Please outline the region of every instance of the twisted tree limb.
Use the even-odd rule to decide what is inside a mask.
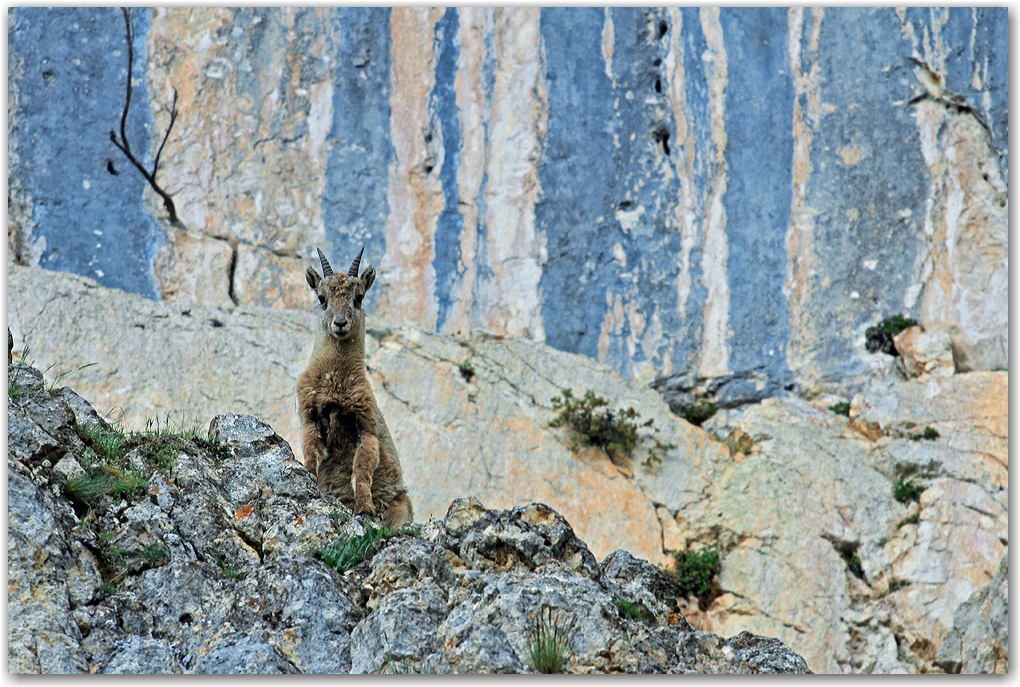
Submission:
[[[157,194],[162,198],[164,206],[169,215],[169,220],[172,225],[182,226],[176,212],[176,208],[170,195],[157,184],[156,177],[161,155],[178,115],[177,104],[177,90],[174,89],[172,103],[170,109],[170,121],[154,159],[152,171],[148,171],[132,152],[126,133],[126,125],[131,103],[132,91],[133,56],[133,33],[131,23],[131,12],[129,8],[121,8],[125,19],[128,62],[125,102],[120,123],[120,141],[114,131],[110,130],[110,139],[116,147],[122,151],[128,159],[142,175]]]

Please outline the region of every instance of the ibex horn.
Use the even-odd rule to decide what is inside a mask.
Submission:
[[[321,263],[324,277],[329,277],[335,275],[328,261],[325,256],[320,249],[316,248]]]
[[[358,255],[353,262],[348,272],[349,276],[356,278],[359,276],[360,261],[364,252],[364,248],[363,246]]]

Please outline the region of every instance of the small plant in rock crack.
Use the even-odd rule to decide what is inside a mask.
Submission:
[[[476,374],[476,370],[470,360],[466,359],[459,364],[458,368],[462,376],[465,380],[470,381]]]
[[[584,445],[602,447],[612,459],[617,460],[622,457],[631,457],[638,444],[650,438],[641,435],[639,429],[647,428],[654,433],[654,418],[638,424],[639,413],[633,408],[615,411],[608,408],[609,402],[588,389],[582,398],[575,398],[571,389],[564,388],[559,395],[551,399],[552,409],[559,414],[548,424],[552,427],[564,426],[571,432],[571,446],[574,451]],[[661,463],[663,453],[677,446],[650,437],[654,444],[649,450],[648,458],[642,463],[650,469],[653,463]]]
[[[695,597],[699,599],[699,605],[705,610],[718,591],[717,574],[721,571],[720,552],[713,548],[705,548],[698,551],[679,551],[673,552],[674,564],[672,568],[667,568],[662,571],[675,583],[679,595],[686,597]]]
[[[162,565],[170,560],[170,552],[157,544],[152,544],[136,551],[133,553],[154,566]]]
[[[828,407],[830,411],[838,415],[849,417],[850,407],[850,402],[838,402]]]
[[[901,314],[897,314],[887,318],[878,324],[866,330],[866,347],[869,352],[875,353],[880,351],[889,355],[898,356],[893,339],[903,331],[918,324],[915,320],[906,317]]]
[[[247,577],[249,573],[226,563],[223,558],[217,558],[217,565],[226,576],[236,581],[242,581]]]
[[[914,514],[905,519],[901,521],[897,524],[897,530],[908,524],[919,524],[919,513],[914,513]]]
[[[930,426],[926,426],[923,433],[913,435],[909,438],[914,441],[927,440],[932,441],[937,439],[940,437],[940,433],[934,428]]]
[[[891,578],[889,582],[888,589],[890,594],[910,585],[910,581],[902,579],[896,578]]]
[[[916,484],[912,481],[905,481],[901,478],[894,483],[893,490],[893,495],[896,500],[902,503],[906,503],[910,501],[919,501],[920,494],[924,491],[924,487]]]
[[[556,674],[560,673],[569,655],[570,647],[570,638],[573,628],[573,621],[563,623],[560,612],[554,615],[550,607],[545,607],[544,612],[540,612],[531,623],[528,636],[529,658],[532,667],[537,671],[544,674]]]
[[[374,554],[383,540],[401,534],[404,530],[395,530],[385,527],[372,527],[363,534],[351,537],[342,537],[332,544],[318,549],[312,555],[341,572],[345,572],[354,568]]]
[[[685,406],[681,410],[681,414],[685,420],[696,426],[700,426],[717,412],[717,407],[715,403],[702,399]]]
[[[639,621],[643,621],[643,613],[640,606],[621,597],[617,601],[617,605],[621,611],[635,620]]]

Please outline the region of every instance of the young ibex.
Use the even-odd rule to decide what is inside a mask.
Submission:
[[[394,444],[371,390],[365,365],[365,315],[362,309],[362,300],[376,278],[375,268],[371,265],[358,277],[363,248],[346,274],[334,274],[325,256],[317,249],[323,272],[321,278],[313,267],[307,268],[306,279],[317,295],[321,311],[320,328],[310,363],[299,379],[297,391],[303,430],[304,465],[317,479],[319,492],[337,496],[357,514],[381,515],[389,526],[395,528],[412,521],[413,515]]]

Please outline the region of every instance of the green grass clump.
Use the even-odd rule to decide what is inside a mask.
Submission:
[[[535,620],[529,632],[529,659],[532,666],[536,671],[545,674],[556,674],[560,673],[569,655],[570,645],[570,625],[561,623],[560,617],[554,618],[551,610],[546,606],[544,616],[540,613]]]
[[[901,521],[897,525],[897,529],[901,528],[907,524],[919,524],[919,513],[916,513]]]
[[[470,360],[464,360],[457,366],[463,378],[468,381],[476,374],[476,370]]]
[[[878,324],[866,330],[866,347],[868,351],[874,353],[880,351],[893,356],[898,356],[893,340],[894,337],[910,327],[918,325],[918,322],[899,314],[887,318]]]
[[[639,430],[645,427],[654,432],[654,418],[639,424],[638,419],[640,415],[633,407],[615,411],[608,407],[608,401],[589,390],[580,398],[575,398],[571,389],[563,389],[561,395],[551,398],[552,409],[559,414],[548,424],[552,427],[566,426],[572,435],[571,446],[574,451],[584,444],[604,448],[611,458],[632,457],[637,445],[645,440]],[[661,457],[668,450],[676,448],[676,444],[666,444],[652,437],[653,446],[649,450],[649,457],[642,463],[649,469],[655,461],[661,463]]]
[[[152,544],[136,551],[134,554],[155,566],[168,562],[170,559],[170,552],[158,545]]]
[[[377,549],[380,542],[390,537],[396,536],[400,531],[384,527],[371,528],[362,535],[339,539],[331,545],[317,549],[314,553],[315,557],[341,572],[349,571],[373,555]]]
[[[217,563],[223,573],[228,577],[237,581],[242,581],[250,574],[246,571],[243,571],[233,566],[228,564],[221,558],[217,559]]]
[[[685,406],[681,409],[681,415],[690,423],[696,426],[700,426],[717,412],[717,408],[716,404],[706,400],[699,400],[689,405]]]
[[[640,606],[623,598],[618,598],[617,604],[621,611],[622,611],[634,619],[639,621],[643,620],[643,613]]]
[[[932,441],[937,439],[940,437],[940,433],[934,428],[930,426],[926,426],[923,433],[913,435],[909,438],[914,441],[927,440]]]
[[[829,406],[829,410],[835,414],[849,417],[850,407],[850,402],[838,402],[833,405]]]
[[[910,581],[896,578],[890,579],[888,587],[889,593],[892,593],[910,585]]]
[[[716,575],[721,571],[720,552],[715,548],[705,548],[698,551],[673,552],[674,562],[672,569],[667,568],[663,571],[674,582],[680,595],[687,597],[696,597],[702,602],[707,605],[716,586]]]
[[[148,487],[147,479],[135,473],[127,472],[105,466],[94,466],[65,482],[65,491],[75,500],[92,510],[104,505],[107,499],[125,499],[143,495]]]
[[[911,481],[905,481],[901,478],[894,483],[893,490],[893,495],[896,500],[902,503],[913,501],[918,501],[920,494],[924,491],[924,487],[916,484]]]

